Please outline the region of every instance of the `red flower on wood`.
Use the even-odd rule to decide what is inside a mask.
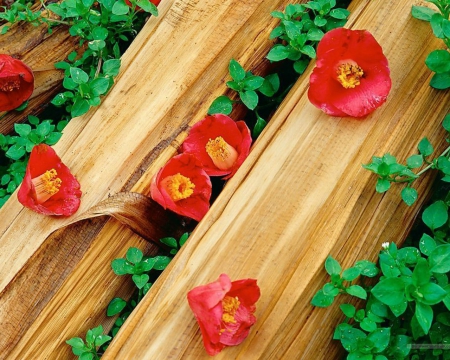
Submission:
[[[24,206],[44,215],[56,215],[69,216],[73,214],[78,210],[82,193],[80,190],[80,185],[76,178],[72,175],[69,169],[61,160],[53,149],[49,145],[41,144],[33,147],[27,167],[25,176],[18,192],[18,200]]]
[[[225,115],[219,114],[209,116],[197,123],[192,127],[188,136],[182,145],[182,152],[195,155],[201,162],[206,173],[211,176],[219,176],[228,175],[223,179],[228,179],[232,177],[247,157],[249,153],[252,141],[249,129],[244,121],[235,121]]]
[[[209,177],[203,169],[201,163],[197,160],[195,156],[188,154],[181,154],[171,158],[168,162],[158,173],[153,179],[151,185],[151,198],[162,206],[171,210],[178,214],[200,221],[209,209],[212,185]]]
[[[256,309],[255,304],[260,296],[260,290],[256,283],[256,279],[245,279],[231,282],[230,278],[225,274],[221,274],[218,280],[212,283],[196,287],[187,294],[189,305],[195,316],[200,327],[205,348],[209,355],[215,355],[221,351],[224,347],[237,345],[243,342],[248,335],[251,327],[256,321],[256,317],[253,315]]]
[[[31,96],[34,89],[34,76],[32,71],[25,63],[6,54],[0,54],[0,111],[7,111],[12,110],[18,107]]]
[[[316,65],[310,77],[310,84],[308,95],[310,102],[331,116],[343,116],[362,117],[369,114],[385,102],[391,87],[390,72],[387,59],[384,55],[381,47],[372,35],[367,30],[351,30],[343,28],[338,28],[328,32],[319,43],[317,50],[317,60]]]

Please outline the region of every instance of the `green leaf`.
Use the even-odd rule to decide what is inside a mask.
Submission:
[[[57,143],[62,136],[62,133],[58,132],[52,132],[47,136],[45,140],[45,144],[52,146],[53,145]]]
[[[368,339],[372,341],[374,345],[374,349],[376,353],[380,353],[384,351],[388,346],[390,341],[390,328],[378,328],[372,332],[368,335]]]
[[[334,259],[330,254],[325,261],[325,266],[326,272],[330,275],[338,275],[341,273],[342,269],[338,261]]]
[[[440,245],[433,249],[430,254],[428,259],[430,267],[430,269],[432,272],[444,274],[450,271],[450,244],[443,244],[445,245]]]
[[[314,58],[316,57],[316,53],[314,47],[313,47],[310,45],[304,45],[300,50],[300,52],[308,56],[313,59]]]
[[[280,45],[276,45],[271,49],[266,57],[268,60],[276,62],[282,60],[287,59],[290,54],[290,53],[289,49],[284,46],[279,44]]]
[[[79,337],[75,337],[68,340],[66,340],[66,343],[74,348],[79,349],[84,349],[85,347],[84,341],[80,338]]]
[[[129,248],[126,254],[126,259],[130,262],[134,264],[135,264],[141,261],[143,257],[143,254],[141,250],[137,248],[133,247],[132,247],[130,248]]]
[[[429,266],[427,260],[423,258],[420,258],[415,267],[413,272],[412,277],[413,284],[417,287],[419,287],[427,284],[430,282],[431,274]]]
[[[138,288],[139,289],[143,288],[145,284],[147,284],[149,280],[149,275],[145,274],[140,274],[142,275],[133,275],[132,278],[133,281]]]
[[[435,202],[429,206],[425,209],[422,215],[422,219],[425,224],[432,230],[434,230],[442,226],[447,223],[448,219],[448,206],[441,200]]]
[[[404,299],[405,286],[403,281],[399,278],[386,278],[381,280],[373,287],[371,291],[372,295],[382,303],[390,306],[394,306],[400,304]]]
[[[49,134],[52,130],[52,127],[49,121],[45,121],[41,123],[36,127],[36,133],[41,136],[44,137]]]
[[[120,258],[118,259],[114,259],[111,263],[111,265],[113,272],[117,275],[121,276],[119,275],[133,274],[133,267],[126,259]]]
[[[165,237],[160,239],[160,242],[172,248],[178,248],[178,244],[176,239],[172,237]]]
[[[340,307],[341,311],[343,312],[345,316],[349,318],[353,318],[356,312],[356,308],[352,305],[350,304],[341,304]]]
[[[421,154],[426,157],[432,154],[434,150],[433,147],[427,138],[425,137],[420,141],[418,145],[418,149],[420,153]]]
[[[105,48],[106,44],[104,40],[93,40],[88,42],[88,46],[91,50],[95,51],[99,51]]]
[[[187,232],[183,234],[180,238],[179,242],[179,246],[182,247],[185,243],[187,240],[189,236],[189,233]]]
[[[73,90],[77,88],[78,88],[78,84],[73,81],[70,77],[64,77],[63,82],[63,86],[64,88],[69,90]]]
[[[107,76],[117,76],[119,72],[121,64],[121,60],[119,59],[111,59],[104,62],[102,68],[103,73]]]
[[[376,187],[376,191],[379,193],[383,193],[389,190],[389,189],[391,185],[390,181],[386,179],[379,179],[381,178],[377,179]]]
[[[323,31],[317,28],[311,28],[307,33],[307,39],[311,41],[317,42],[321,40],[322,39],[324,35]]]
[[[343,279],[347,281],[352,281],[357,278],[360,274],[360,270],[356,267],[352,267],[343,271],[342,276]]]
[[[441,14],[436,12],[431,17],[430,22],[434,35],[439,38],[444,39],[445,37],[442,27],[442,23],[444,19],[444,18]]]
[[[75,67],[71,67],[70,69],[70,73],[73,81],[77,84],[80,84],[88,82],[89,78],[88,74],[84,71],[81,69]]]
[[[412,10],[411,12],[413,17],[417,19],[427,21],[429,22],[434,14],[437,12],[427,7],[419,6],[412,6]]]
[[[92,31],[92,35],[94,40],[106,40],[106,37],[107,39],[109,33],[107,29],[103,27],[95,27]]]
[[[433,311],[431,307],[431,306],[425,304],[419,303],[416,302],[416,305],[415,316],[418,322],[425,334],[428,334],[429,331],[432,323],[433,317]]]
[[[431,253],[436,247],[437,246],[435,241],[432,237],[427,234],[423,234],[419,242],[419,247],[421,252],[425,255],[429,256]]]
[[[138,6],[146,12],[151,14],[154,16],[158,16],[158,10],[156,6],[151,2],[148,0],[137,0],[136,3],[137,7]]]
[[[107,316],[113,316],[120,313],[126,306],[126,301],[121,298],[115,298],[110,301],[110,302],[107,309]]]
[[[367,293],[361,286],[357,285],[352,285],[345,290],[347,294],[357,297],[361,299],[366,299],[367,297]]]
[[[414,188],[407,187],[403,189],[401,193],[401,196],[404,202],[409,206],[413,205],[415,201],[416,201],[418,197],[418,193],[417,192]]]
[[[243,80],[244,88],[246,90],[255,90],[261,87],[264,82],[264,78],[259,76],[252,75],[247,77]]]
[[[21,111],[25,109],[28,105],[28,101],[24,101],[21,105],[14,109],[17,111]]]
[[[351,353],[356,352],[358,349],[361,342],[366,339],[366,334],[362,331],[358,329],[354,328],[351,328],[341,332],[341,335],[340,340],[344,349]]]
[[[347,19],[350,13],[348,10],[340,8],[336,8],[338,9],[332,9],[329,14],[333,18],[342,20]]]
[[[234,81],[239,82],[243,80],[245,78],[246,74],[245,70],[243,68],[236,60],[232,59],[231,58],[229,65],[229,72]]]
[[[334,297],[330,295],[325,295],[323,292],[323,290],[319,290],[315,295],[312,300],[311,303],[313,306],[319,307],[323,307],[324,308],[329,306],[333,303]]]
[[[446,72],[444,73],[436,73],[432,78],[429,85],[436,89],[443,90],[444,90],[450,87],[450,72]]]
[[[423,296],[423,300],[422,298],[421,302],[428,305],[433,305],[437,304],[443,300],[447,295],[447,291],[437,284],[430,282],[420,287],[418,290]]]
[[[258,96],[256,92],[252,90],[247,90],[249,91],[245,91],[239,92],[240,97],[245,106],[251,110],[255,109],[258,103]]]
[[[112,337],[107,335],[101,334],[103,335],[99,335],[95,340],[95,346],[101,346],[112,339]]]
[[[215,99],[208,110],[208,114],[211,115],[216,114],[220,114],[229,115],[232,111],[232,109],[233,101],[226,96],[222,95]]]
[[[421,155],[416,154],[411,156],[407,159],[407,166],[410,168],[417,168],[423,165],[423,156]]]
[[[301,59],[297,61],[295,61],[293,66],[295,71],[299,74],[303,74],[310,62],[310,60],[308,59]]]
[[[368,277],[374,277],[378,275],[379,271],[377,267],[374,263],[367,260],[360,260],[355,263],[355,267],[359,269],[361,275]]]
[[[27,137],[28,135],[31,131],[31,126],[28,124],[20,124],[18,123],[14,124],[14,131],[22,137]]]
[[[9,174],[5,174],[1,177],[0,184],[3,186],[9,183],[11,179],[11,176]]]
[[[91,352],[86,352],[82,353],[79,357],[79,360],[93,360],[94,358],[94,354]]]
[[[18,160],[24,156],[26,152],[24,146],[21,146],[17,144],[14,144],[7,150],[5,154],[6,156],[7,157],[14,160]]]
[[[155,257],[154,257],[156,261],[154,266],[152,267],[156,270],[164,270],[170,262],[171,260],[171,258],[166,256],[157,256]]]
[[[261,133],[264,129],[266,127],[267,123],[265,120],[258,116],[257,117],[257,121],[253,129],[252,134],[253,138],[257,138]]]
[[[109,79],[100,77],[93,80],[89,83],[91,90],[94,96],[97,96],[105,94],[108,90],[109,86]]]
[[[448,51],[444,50],[433,50],[427,57],[425,61],[425,62],[429,69],[437,73],[442,73],[450,71],[450,54]]]
[[[84,114],[88,111],[90,107],[89,102],[85,99],[81,98],[77,98],[72,107],[71,111],[71,115],[73,118],[76,117],[80,116]]]
[[[327,25],[327,19],[320,17],[321,16],[316,16],[314,19],[314,24],[319,27],[323,27],[323,26]]]
[[[446,131],[450,132],[450,114],[447,114],[444,119],[443,122],[443,126]]]
[[[124,0],[117,0],[114,4],[111,11],[115,15],[126,15],[130,11],[130,7],[126,4]]]
[[[377,329],[377,324],[372,320],[366,317],[360,323],[360,328],[370,333],[371,332]]]

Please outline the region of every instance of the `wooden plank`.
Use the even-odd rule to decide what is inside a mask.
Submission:
[[[123,58],[122,72],[116,84],[102,106],[71,122],[65,130],[63,138],[55,148],[80,181],[84,193],[79,213],[84,212],[99,201],[118,191],[127,190],[147,193],[151,177],[176,151],[190,125],[202,119],[213,99],[225,91],[225,82],[228,78],[228,61],[235,57],[248,69],[261,73],[269,62],[262,60],[272,44],[268,36],[276,21],[270,17],[270,11],[284,8],[290,0],[216,1],[166,0],[159,5],[160,16],[149,21]],[[25,324],[21,322],[26,311],[21,307],[22,315],[11,317],[12,306],[0,307],[0,323],[20,328],[0,343],[1,353],[13,358],[53,358],[70,357],[70,350],[63,340],[84,334],[87,328],[96,326],[102,321],[106,326],[104,308],[112,296],[129,296],[131,289],[128,279],[116,277],[109,268],[110,260],[123,256],[130,245],[145,249],[142,240],[114,221],[98,223],[90,227],[79,245],[69,229],[58,230],[58,239],[48,236],[54,231],[63,228],[71,219],[45,218],[21,207],[14,198],[0,210],[0,298],[12,301],[20,297],[23,280],[41,283]],[[46,271],[54,276],[52,270],[64,265],[64,255],[73,252],[70,244],[76,244],[81,249],[71,256],[70,268],[53,281],[33,277],[39,259],[51,257],[52,251],[59,251],[55,264],[47,265]],[[68,242],[66,246],[56,247],[58,241]]]
[[[351,28],[370,30],[382,45],[389,60],[392,73],[393,87],[387,103],[364,120],[329,118],[309,103],[306,96],[307,80],[298,83],[238,173],[228,184],[208,214],[199,225],[173,263],[162,275],[124,326],[102,359],[154,359],[209,358],[203,348],[199,329],[186,301],[186,293],[195,286],[213,281],[224,271],[233,279],[256,278],[263,294],[257,305],[257,322],[242,345],[224,350],[217,359],[313,359],[338,358],[339,346],[331,340],[332,329],[341,317],[338,305],[326,310],[312,308],[309,303],[313,295],[325,282],[324,260],[330,252],[346,266],[361,258],[374,259],[384,241],[403,241],[419,208],[426,197],[432,177],[427,177],[419,182],[419,201],[410,208],[402,203],[398,189],[382,196],[374,192],[375,177],[361,168],[361,164],[369,161],[372,155],[390,151],[402,159],[415,151],[416,144],[425,134],[440,151],[445,145],[441,122],[448,109],[449,93],[432,90],[428,84],[431,75],[423,63],[428,52],[442,45],[433,36],[427,24],[411,18],[410,13],[411,2],[406,0],[391,2],[373,0],[360,2],[361,11],[353,14]]]

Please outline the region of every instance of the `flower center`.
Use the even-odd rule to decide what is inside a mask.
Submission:
[[[179,173],[175,174],[177,175],[169,176],[162,180],[162,185],[166,190],[174,202],[188,198],[193,194],[195,188],[195,184],[191,182],[190,178],[184,176]]]
[[[205,147],[208,154],[213,162],[215,166],[221,170],[227,170],[231,168],[234,164],[238,156],[237,151],[230,145],[220,136],[219,136],[214,139],[209,139],[209,140]]]
[[[20,85],[20,81],[19,79],[15,77],[16,78],[5,78],[0,80],[0,91],[6,92],[10,92],[14,90],[19,89]]]
[[[340,64],[337,69],[337,79],[345,89],[354,88],[358,85],[360,85],[360,79],[363,77],[364,73],[363,69],[354,62],[351,61]]]
[[[51,196],[55,195],[60,189],[62,183],[61,179],[57,177],[57,171],[54,169],[52,169],[47,171],[43,174],[31,180],[34,186],[36,194],[36,200],[38,204],[41,204],[48,200]]]
[[[240,303],[238,297],[234,297],[226,296],[225,297],[222,301],[222,305],[223,311],[222,320],[226,323],[236,323],[236,321],[234,317],[236,312],[239,307]]]

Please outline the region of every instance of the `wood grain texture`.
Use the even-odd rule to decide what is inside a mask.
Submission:
[[[159,5],[160,16],[149,21],[122,59],[122,69],[116,84],[101,106],[82,117],[72,120],[55,149],[80,181],[83,192],[81,207],[77,215],[83,213],[112,194],[123,190],[147,193],[151,178],[176,151],[190,125],[202,119],[212,101],[225,91],[225,82],[228,78],[228,62],[232,57],[248,68],[261,75],[269,63],[262,59],[272,44],[268,36],[277,21],[270,16],[270,11],[283,9],[290,1],[285,0],[271,1],[255,0],[243,2],[235,0],[215,1],[166,0]],[[72,219],[50,218],[41,216],[21,207],[13,196],[0,211],[0,300],[8,298],[8,304],[0,312],[0,324],[7,324],[11,330],[10,336],[0,343],[1,356],[13,359],[36,358],[57,359],[71,357],[70,348],[63,342],[68,338],[84,335],[87,329],[103,323],[106,328],[112,322],[105,317],[106,304],[115,296],[129,297],[132,287],[128,278],[115,276],[110,269],[111,260],[124,255],[129,246],[136,246],[145,250],[145,244],[139,236],[135,235],[115,221],[98,221],[83,233],[83,239],[76,238],[66,226]],[[22,314],[12,318],[9,314],[13,300],[22,297],[24,282],[36,288],[34,299],[21,309]],[[49,281],[34,276],[40,263],[48,274],[65,265],[64,254],[71,254],[67,271],[47,277]],[[59,251],[52,264],[47,263],[53,251]],[[57,246],[60,241],[76,245]],[[48,236],[57,230],[58,238]],[[29,314],[25,315],[27,306],[31,306]],[[149,254],[154,250],[146,248]]]
[[[225,272],[233,279],[256,278],[263,294],[257,305],[257,322],[246,341],[238,347],[225,349],[216,359],[321,359],[338,358],[339,346],[331,340],[333,328],[342,316],[337,305],[327,310],[314,308],[308,305],[313,295],[327,280],[322,264],[330,252],[347,267],[362,258],[375,259],[383,241],[394,241],[401,243],[408,232],[420,206],[427,196],[432,176],[427,176],[417,184],[420,196],[415,206],[408,207],[401,202],[398,188],[384,195],[375,193],[375,177],[360,167],[372,157],[390,151],[402,160],[415,151],[417,142],[424,136],[428,137],[439,151],[445,147],[444,134],[440,123],[449,110],[450,93],[437,91],[429,87],[430,74],[423,62],[428,52],[442,45],[433,36],[428,25],[410,17],[411,1],[401,0],[394,2],[372,0],[359,2],[350,22],[350,28],[370,30],[383,47],[390,63],[393,87],[387,103],[365,119],[330,118],[312,106],[307,99],[307,80],[298,83],[270,124],[239,171],[228,184],[210,211],[198,226],[177,258],[158,280],[110,346],[103,359],[209,359],[203,348],[200,331],[186,301],[186,293],[195,286],[216,280],[220,273]]]

